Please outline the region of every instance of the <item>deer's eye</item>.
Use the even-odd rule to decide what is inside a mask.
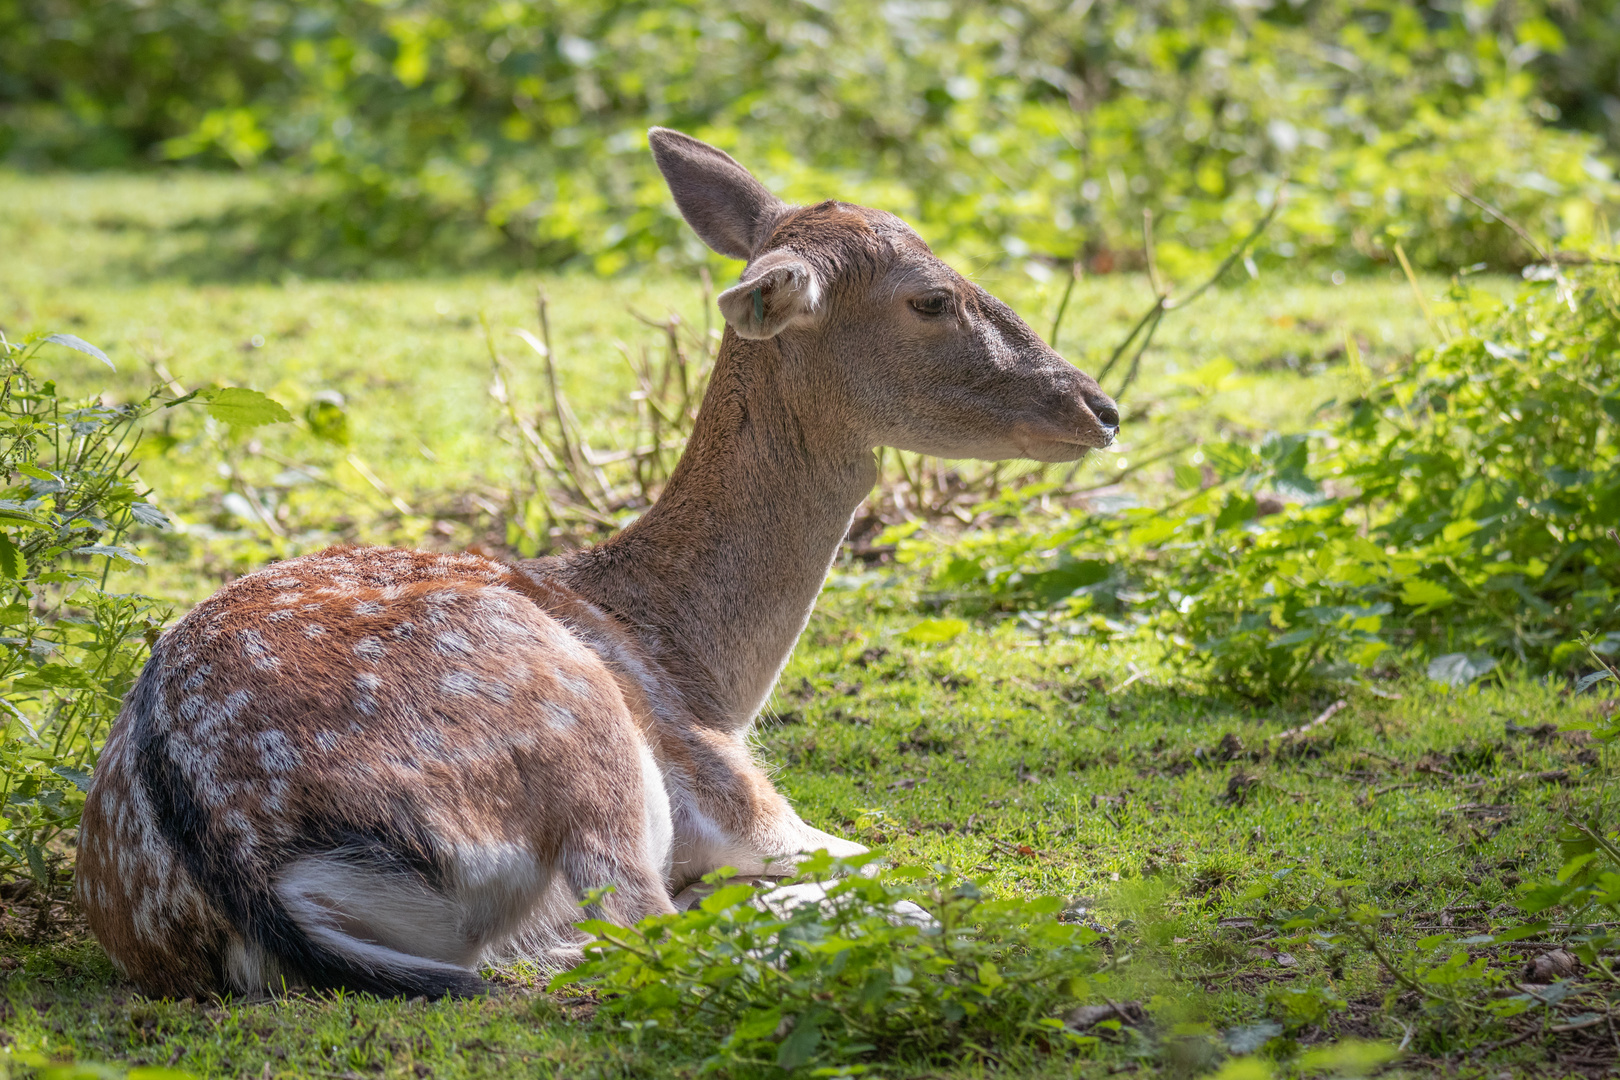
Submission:
[[[927,295],[910,301],[913,309],[920,314],[928,316],[936,316],[944,314],[949,309],[949,298],[945,293]]]

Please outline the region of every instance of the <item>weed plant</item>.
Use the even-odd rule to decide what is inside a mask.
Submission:
[[[1620,515],[1620,272],[1597,266],[1571,279],[1535,286],[1509,305],[1456,287],[1442,341],[1375,383],[1349,342],[1360,391],[1352,400],[1319,406],[1315,431],[1269,435],[1257,445],[1208,441],[1175,464],[1181,495],[1166,506],[1115,509],[1104,500],[1041,531],[1018,525],[953,541],[902,539],[899,558],[928,572],[933,603],[1019,611],[1065,633],[1150,636],[1214,682],[1254,699],[1276,700],[1318,683],[1363,677],[1403,660],[1422,660],[1437,679],[1462,687],[1502,664],[1534,672],[1567,669],[1585,659],[1577,637],[1589,631],[1604,655],[1620,654],[1620,540],[1609,534]]]
[[[1089,976],[1104,962],[1098,930],[1053,918],[1063,905],[1057,898],[990,899],[975,883],[946,871],[910,866],[866,877],[875,855],[837,861],[823,853],[801,864],[799,879],[821,895],[793,904],[767,886],[728,882],[729,869],[707,876],[713,891],[686,913],[653,917],[629,929],[593,920],[580,924],[596,937],[585,963],[553,980],[553,988],[584,985],[602,995],[604,1011],[642,1039],[708,1052],[705,1069],[728,1075],[815,1067],[817,1075],[899,1056],[916,1063],[957,1055],[963,1045],[995,1047],[998,1054],[1025,1045],[1093,1046],[1098,1038],[1066,1030],[1058,1010],[1086,996]]]
[[[0,478],[8,485],[0,494],[0,583],[5,601],[0,613],[0,701],[0,879],[22,871],[46,889],[67,859],[66,845],[77,825],[94,763],[122,699],[171,613],[160,603],[142,595],[108,590],[108,578],[115,565],[144,565],[128,541],[139,529],[166,530],[171,523],[138,479],[134,455],[143,422],[162,409],[200,398],[215,418],[246,428],[276,417],[279,407],[247,388],[213,388],[177,399],[161,387],[132,402],[113,406],[96,399],[76,401],[61,396],[54,381],[34,374],[44,347],[65,347],[112,365],[99,348],[71,335],[37,333],[18,342],[0,341]]]

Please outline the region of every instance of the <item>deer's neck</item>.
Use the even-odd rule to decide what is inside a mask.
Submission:
[[[765,701],[804,626],[854,512],[875,481],[874,457],[822,406],[827,395],[802,380],[807,366],[784,356],[778,339],[761,342],[739,339],[728,329],[689,444],[657,505],[617,537],[565,560],[557,575],[577,592],[615,614],[666,672],[694,715],[719,728],[739,729],[751,721]]]

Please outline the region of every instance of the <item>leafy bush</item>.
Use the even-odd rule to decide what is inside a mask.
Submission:
[[[463,2],[357,3],[346,0],[230,0],[152,5],[141,0],[0,0],[0,150],[18,159],[104,163],[156,156],[230,163],[285,162],[317,177],[270,213],[251,211],[276,257],[364,271],[380,256],[431,266],[486,259],[496,248],[549,263],[584,256],[602,270],[703,254],[673,214],[642,142],[649,122],[691,129],[735,150],[792,198],[840,196],[889,206],[927,224],[931,238],[967,257],[1082,254],[1101,270],[1139,257],[1142,210],[1159,215],[1160,265],[1177,275],[1247,226],[1288,175],[1297,190],[1269,246],[1270,258],[1330,252],[1342,259],[1387,261],[1389,236],[1405,236],[1420,263],[1524,262],[1529,256],[1455,185],[1551,236],[1588,233],[1617,189],[1593,137],[1552,128],[1533,73],[1561,92],[1564,6],[1545,2],[1479,5],[1332,2],[1229,4],[1217,0],[1022,4],[712,3]],[[1608,35],[1583,36],[1578,63],[1601,68]]]
[[[0,496],[0,573],[6,601],[0,609],[0,699],[7,713],[0,736],[0,876],[26,870],[43,883],[50,881],[49,845],[77,823],[93,762],[128,685],[133,681],[167,613],[146,597],[109,592],[105,585],[113,565],[142,562],[125,544],[130,531],[138,525],[161,528],[168,522],[134,479],[131,457],[140,420],[160,405],[156,394],[124,406],[63,400],[53,381],[38,379],[29,366],[45,343],[65,344],[105,359],[95,348],[66,335],[34,335],[20,343],[0,342],[0,475],[9,486]]]
[[[170,523],[135,476],[134,453],[143,420],[159,410],[198,398],[217,419],[247,427],[277,419],[280,406],[246,388],[213,388],[177,398],[157,390],[123,405],[64,399],[53,380],[40,380],[32,369],[44,345],[66,346],[110,364],[98,348],[70,335],[40,333],[14,343],[0,337],[0,477],[8,486],[0,494],[0,693],[0,878],[25,871],[44,885],[51,880],[54,844],[77,826],[91,770],[126,689],[132,683],[170,612],[148,597],[108,591],[113,566],[143,564],[128,543],[133,529],[167,529]]]
[[[1056,1013],[1088,991],[1087,975],[1098,967],[1097,932],[1083,925],[1056,922],[1059,900],[988,900],[972,882],[917,867],[894,868],[875,878],[858,873],[874,856],[837,861],[823,853],[801,865],[801,879],[826,882],[825,901],[773,906],[765,888],[724,882],[728,869],[709,876],[713,891],[689,912],[651,918],[629,929],[598,921],[581,924],[595,938],[582,965],[555,978],[552,987],[591,986],[602,996],[603,1011],[643,1039],[714,1047],[707,1067],[728,1074],[751,1066],[843,1076],[860,1070],[858,1063],[900,1055],[921,1061],[949,1053],[954,1060],[965,1044],[1000,1051],[1015,1044],[1054,1048],[1089,1045],[1097,1039],[1068,1032]],[[907,900],[926,910],[931,921],[896,914]]]
[[[930,566],[932,586],[951,595],[1014,609],[1041,610],[1078,632],[1150,632],[1200,666],[1215,680],[1253,697],[1275,698],[1315,679],[1350,676],[1402,656],[1429,661],[1432,676],[1461,685],[1505,661],[1544,671],[1580,660],[1579,634],[1594,633],[1604,653],[1620,652],[1620,540],[1608,533],[1620,519],[1620,371],[1612,361],[1620,344],[1620,274],[1605,266],[1569,282],[1535,286],[1513,305],[1456,290],[1459,327],[1442,326],[1447,338],[1375,385],[1363,374],[1363,396],[1317,411],[1337,418],[1313,435],[1272,436],[1259,445],[1206,445],[1174,471],[1187,496],[1171,508],[1071,515],[1056,530],[1011,529],[946,545],[907,540],[901,556]]]

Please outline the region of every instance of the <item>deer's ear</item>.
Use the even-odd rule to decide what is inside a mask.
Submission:
[[[720,294],[718,304],[729,325],[743,338],[762,339],[773,337],[789,327],[810,325],[818,318],[823,288],[815,270],[807,261],[791,252],[779,249],[762,256],[749,267],[740,283]]]
[[[750,259],[786,206],[725,152],[691,137],[666,128],[655,127],[649,130],[649,142],[655,159],[685,220],[708,246],[720,254],[737,259]]]

